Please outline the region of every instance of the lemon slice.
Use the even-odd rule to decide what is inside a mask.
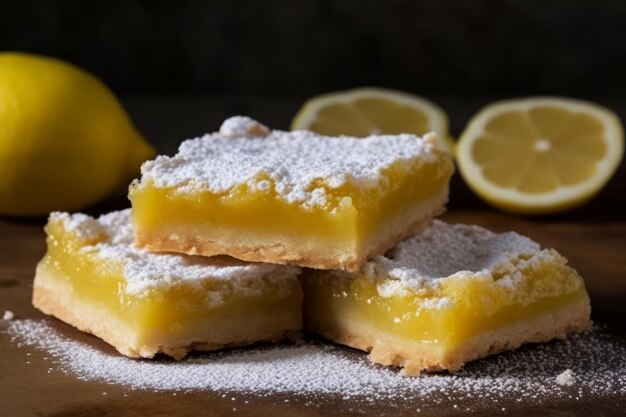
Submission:
[[[292,130],[304,129],[331,136],[345,135],[361,137],[377,134],[391,134],[410,133],[418,135],[422,135],[431,131],[436,132],[442,146],[451,153],[455,143],[449,138],[448,129],[448,119],[446,113],[435,104],[419,96],[395,90],[370,87],[364,87],[351,90],[337,92],[320,95],[308,100],[302,107],[293,120],[291,126]]]
[[[474,116],[460,137],[456,150],[457,161],[462,175],[468,185],[488,203],[509,211],[528,214],[540,214],[557,212],[577,206],[592,198],[609,180],[621,161],[624,150],[623,128],[619,119],[612,111],[593,103],[566,98],[550,97],[534,97],[523,99],[501,101],[487,106]]]

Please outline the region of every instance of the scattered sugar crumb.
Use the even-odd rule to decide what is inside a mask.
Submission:
[[[568,369],[567,370],[558,375],[555,379],[558,384],[562,386],[571,386],[575,384],[576,382],[576,376],[575,374],[572,370]]]
[[[269,346],[209,353],[195,354],[180,362],[165,360],[133,360],[63,336],[44,320],[16,320],[9,323],[8,331],[14,342],[41,350],[51,357],[60,371],[87,381],[101,381],[131,389],[178,392],[213,391],[225,398],[245,398],[246,393],[258,396],[290,393],[291,402],[306,403],[316,407],[328,395],[348,398],[355,407],[377,404],[403,404],[413,407],[418,404],[417,412],[437,407],[443,394],[460,409],[495,406],[506,396],[539,406],[563,395],[561,386],[555,383],[555,376],[565,368],[576,376],[577,394],[571,401],[589,398],[613,398],[626,395],[626,346],[623,341],[604,333],[597,326],[590,332],[573,336],[567,340],[529,346],[471,363],[458,373],[425,374],[414,378],[401,376],[398,371],[370,363],[366,354],[359,354],[350,349],[316,343],[282,346]]]
[[[219,132],[222,136],[231,137],[260,137],[267,136],[271,131],[264,125],[253,119],[246,116],[234,116],[225,120],[220,128]]]
[[[3,320],[8,321],[13,320],[15,317],[14,313],[12,311],[8,310],[6,310],[3,315]]]

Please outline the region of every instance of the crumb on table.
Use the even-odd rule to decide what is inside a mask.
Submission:
[[[557,383],[558,384],[562,386],[571,386],[576,382],[575,375],[573,371],[569,369],[567,369],[556,377],[555,379]]]

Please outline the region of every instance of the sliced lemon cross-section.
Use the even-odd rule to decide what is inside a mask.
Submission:
[[[292,121],[291,130],[297,130],[304,129],[330,136],[348,135],[358,137],[381,134],[394,134],[409,133],[419,135],[434,131],[437,135],[444,149],[452,151],[454,143],[449,139],[448,130],[448,119],[446,113],[437,105],[419,96],[395,90],[370,87],[365,87],[325,94],[314,97],[306,102]]]
[[[459,139],[456,154],[460,171],[467,184],[488,203],[512,212],[531,214],[551,213],[574,207],[592,198],[609,180],[621,161],[624,150],[623,127],[618,117],[608,109],[593,103],[566,98],[550,97],[534,97],[522,99],[500,101],[486,107],[473,117]]]

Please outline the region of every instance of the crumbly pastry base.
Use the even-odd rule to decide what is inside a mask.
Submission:
[[[184,358],[191,351],[209,351],[232,347],[244,346],[259,342],[277,342],[283,340],[298,341],[301,336],[301,317],[297,314],[280,314],[262,317],[257,316],[253,317],[247,315],[239,320],[201,320],[197,322],[198,332],[177,337],[164,335],[150,337],[150,340],[137,341],[137,335],[122,321],[115,318],[107,311],[97,307],[92,303],[73,297],[68,285],[60,285],[55,277],[43,268],[38,266],[33,289],[33,305],[44,313],[55,317],[83,331],[99,337],[114,347],[125,356],[136,358],[150,358],[159,353],[163,353],[177,360]]]
[[[336,245],[331,245],[326,241],[316,242],[312,239],[291,239],[285,235],[268,236],[252,232],[240,233],[229,233],[225,231],[215,231],[213,236],[208,237],[198,233],[198,228],[193,225],[171,229],[164,227],[158,229],[135,231],[135,242],[137,246],[156,252],[173,252],[204,256],[227,255],[246,261],[279,264],[289,264],[319,269],[341,269],[356,273],[371,256],[383,254],[401,240],[416,233],[427,225],[431,219],[443,213],[448,199],[448,191],[447,187],[428,200],[419,202],[395,216],[378,228],[378,232],[363,247],[360,251]]]
[[[495,330],[482,333],[453,350],[443,350],[432,345],[408,340],[380,330],[358,320],[344,318],[330,323],[319,323],[314,319],[304,325],[307,331],[319,334],[334,342],[369,352],[371,361],[382,365],[400,367],[404,376],[417,376],[422,372],[443,371],[458,371],[465,363],[494,354],[515,349],[524,344],[545,342],[555,339],[565,339],[568,334],[587,330],[591,327],[589,298],[583,297],[582,299],[528,320],[520,321]]]

